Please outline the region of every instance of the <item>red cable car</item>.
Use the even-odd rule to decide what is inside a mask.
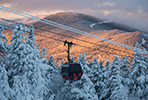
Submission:
[[[83,72],[80,64],[76,63],[73,63],[69,57],[69,52],[71,45],[74,45],[72,44],[74,43],[65,41],[64,43],[64,47],[67,43],[68,45],[68,53],[67,51],[68,55],[68,59],[69,63],[66,63],[61,66],[61,74],[64,80],[74,81],[79,80],[80,80],[82,75],[83,75]]]

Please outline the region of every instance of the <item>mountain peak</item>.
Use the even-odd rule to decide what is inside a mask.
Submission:
[[[78,13],[68,12],[58,12],[60,13],[53,14],[46,17],[45,18],[45,19],[55,22],[68,26],[78,29],[79,29],[83,31],[90,32],[100,30],[112,30],[116,29],[129,32],[140,31],[134,28],[132,28],[128,26],[116,23],[109,20],[104,20],[88,15]],[[38,22],[34,24],[38,26],[37,24],[39,23],[41,24],[43,23]],[[50,27],[50,29],[54,29],[54,27]],[[46,26],[44,25],[43,25],[44,27]]]

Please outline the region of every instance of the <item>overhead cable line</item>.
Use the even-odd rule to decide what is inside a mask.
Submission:
[[[134,48],[135,47],[131,46],[118,42],[108,39],[95,35],[91,34],[87,32],[82,31],[71,27],[60,24],[55,22],[40,18],[26,13],[19,11],[6,7],[0,5],[1,8],[0,9],[13,13],[15,13],[15,14],[23,16],[31,19],[36,20],[43,23],[54,26],[60,28],[73,32],[84,35],[90,37],[98,39],[103,41],[106,42],[121,46],[122,47],[134,50]]]
[[[114,53],[109,51],[98,49],[100,48],[96,48],[88,47],[86,46],[73,43],[76,47],[77,46],[89,49],[98,50],[100,52],[105,52],[106,54],[110,53],[108,54],[114,54],[118,55],[125,56],[125,55]],[[45,35],[37,34],[36,35],[46,38],[50,39],[61,42],[65,42],[65,41],[51,37]],[[14,27],[6,25],[3,25],[9,27],[10,28],[14,28]],[[130,57],[132,56],[128,56],[126,57]],[[15,23],[17,23],[16,21]],[[27,26],[29,26],[28,24]],[[13,22],[13,21],[12,20],[12,22]]]
[[[123,52],[128,54],[132,54],[134,52],[131,53],[117,49],[109,47],[107,47],[104,45],[102,45],[88,41],[76,38],[76,37],[69,36],[55,32],[54,32],[44,29],[37,27],[33,27],[36,29],[43,30],[41,31],[49,32],[54,34],[59,35],[70,38],[80,41],[88,43],[99,46],[104,47],[110,49],[117,50],[115,51]],[[0,18],[0,19],[10,22],[14,23],[18,23],[18,22],[6,19],[2,18]],[[28,26],[30,25],[25,25]],[[36,34],[36,33],[35,32],[35,34]],[[42,34],[42,36],[43,36],[43,35]]]

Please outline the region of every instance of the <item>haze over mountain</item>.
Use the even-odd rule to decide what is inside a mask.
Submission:
[[[120,55],[121,57],[127,55],[130,61],[132,60],[134,54],[132,50],[128,49],[115,45],[102,41],[92,38],[82,35],[65,30],[48,25],[44,24],[40,22],[37,22],[33,24],[36,27],[50,31],[51,32],[44,31],[37,29],[35,29],[35,32],[36,42],[39,43],[39,47],[40,49],[45,46],[48,54],[47,57],[52,56],[53,56],[56,64],[61,62],[62,58],[65,62],[66,61],[67,53],[66,54],[67,48],[67,46],[64,46],[64,43],[40,36],[36,34],[38,34],[43,35],[47,37],[51,37],[62,41],[66,40],[82,46],[86,46],[93,49],[90,49],[73,45],[70,52],[71,52],[70,56],[72,57],[73,55],[75,62],[78,58],[79,54],[81,54],[86,51],[87,62],[88,61],[92,60],[95,55],[97,56],[98,60],[102,59],[105,62],[107,60],[113,61],[114,56]],[[148,42],[148,34],[136,29],[132,28],[131,27],[109,21],[104,20],[87,15],[77,13],[67,12],[62,12],[45,17],[45,19],[49,20],[65,25],[93,34],[109,39],[126,44],[131,46],[135,46],[136,42],[142,43],[142,45],[146,48],[147,48]],[[8,30],[6,31],[5,32],[6,36],[10,41],[10,38],[12,30]],[[92,44],[87,42],[83,42],[75,39],[76,38],[80,39],[82,40],[92,42],[96,44]],[[57,35],[56,33],[59,33],[66,36]],[[74,38],[65,37],[69,36]]]

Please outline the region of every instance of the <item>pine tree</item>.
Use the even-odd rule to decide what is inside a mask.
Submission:
[[[148,94],[147,89],[146,87],[148,86],[148,85],[146,81],[147,80],[146,77],[148,73],[148,69],[147,71],[148,65],[147,67],[148,63],[143,60],[147,58],[142,55],[143,54],[140,49],[138,43],[136,43],[136,47],[134,49],[135,53],[136,52],[133,59],[130,69],[131,69],[130,76],[130,85],[129,83],[130,91],[131,95],[132,95],[140,99],[146,99],[147,97],[147,92]]]
[[[57,69],[54,69],[55,65],[54,67],[46,64],[42,64],[43,68],[42,66],[42,75],[45,81],[44,82],[45,86],[44,93],[44,100],[46,100],[52,95],[57,95],[58,90],[60,90],[61,86],[63,83],[64,82],[62,77],[60,73]]]
[[[83,74],[82,78],[81,79],[81,80],[73,82],[66,81],[63,85],[60,91],[58,91],[58,93],[55,99],[56,100],[60,100],[58,99],[63,100],[98,100],[98,98],[96,94],[95,90],[93,86],[93,84],[87,76],[88,75]]]
[[[1,22],[0,27],[0,39],[4,40],[8,42],[8,40],[2,32],[4,31],[4,22]]]
[[[31,67],[32,70],[30,74],[29,79],[30,92],[34,97],[34,99],[41,100],[43,100],[44,96],[45,88],[46,88],[44,82],[45,84],[45,81],[42,75],[42,67],[44,67],[44,64],[42,62],[40,53],[39,49],[39,45],[38,43],[35,47],[35,42],[34,31],[33,33],[34,29],[32,25],[29,28],[29,37],[28,35],[26,43],[27,46],[30,47],[30,53],[27,55],[29,56],[28,59],[29,61],[28,66]],[[31,41],[29,42],[27,42],[27,41]]]
[[[26,44],[24,36],[22,36],[22,34],[26,35],[26,30],[28,30],[22,23],[18,23],[20,24],[17,24],[15,29],[13,31],[14,35],[12,36],[11,43],[8,55],[7,56],[7,63],[8,67],[7,67],[9,79],[9,84],[13,90],[15,90],[16,95],[15,100],[21,99],[20,98],[25,100],[26,98],[29,99],[34,99],[43,100],[44,80],[41,75],[41,69],[40,69],[42,65],[41,65],[39,49],[38,50],[38,45],[36,46],[27,43]],[[21,89],[25,89],[24,92],[20,92],[24,90]],[[30,38],[29,37],[27,41],[29,41]],[[29,43],[33,43],[34,45],[34,41]],[[24,40],[22,40],[23,38]],[[22,84],[19,84],[20,83]],[[30,97],[32,98],[29,98]]]
[[[111,72],[110,67],[110,62],[111,61],[107,60],[103,71],[104,73],[104,77],[105,81],[109,79],[108,78]]]
[[[7,37],[6,39],[5,35],[1,32],[4,31],[4,27],[3,26],[4,22],[3,21],[0,25],[0,79],[1,81],[0,82],[1,86],[0,84],[0,89],[1,93],[9,99],[13,97],[13,92],[10,88],[8,82],[8,78],[6,69],[6,65],[5,61],[6,59],[6,55],[4,55],[8,53],[8,50],[9,46],[7,42],[8,42]]]
[[[116,56],[112,62],[112,67],[110,69],[111,72],[110,73],[108,77],[109,77],[105,84],[105,87],[103,87],[103,91],[101,97],[100,95],[100,99],[109,99],[114,91],[116,91],[115,88],[117,86],[120,84],[119,81],[119,70],[121,62],[120,57],[118,56]]]
[[[88,75],[88,76],[94,85],[94,87],[96,91],[98,96],[100,96],[103,88],[105,84],[104,85],[104,80],[103,71],[102,71],[100,66],[99,68],[99,64],[97,59],[95,55],[93,62],[92,63],[92,64],[90,72]]]
[[[98,98],[95,90],[93,84],[87,76],[87,75],[84,74],[81,79],[80,81],[74,82],[74,89],[73,87],[71,91],[72,95],[72,100],[98,100]]]
[[[80,53],[78,61],[77,63],[81,63],[80,64],[84,73],[87,74],[90,72],[90,69],[87,65],[86,59],[86,55],[84,51],[83,55],[82,57]]]
[[[46,47],[42,47],[44,48],[41,48],[42,52],[42,59],[41,59],[43,63],[47,63],[47,60],[45,56],[48,54],[46,54],[47,50],[46,52]]]
[[[104,68],[102,59],[101,58],[99,64],[100,70],[104,70],[102,69]]]
[[[3,21],[0,25],[0,56],[1,62],[5,63],[4,62],[5,59],[6,61],[6,55],[8,52],[9,47],[8,42],[8,40],[2,32],[4,31],[4,25],[3,27],[4,22]],[[4,59],[4,60],[3,61],[3,59]]]
[[[54,61],[53,56],[50,56],[47,64],[51,66],[56,70],[57,68],[55,65]]]
[[[34,32],[34,28],[32,24],[29,28],[28,32],[29,34],[27,38],[26,39],[26,43],[30,45],[30,46],[34,48],[36,37],[35,39]]]
[[[129,74],[129,68],[128,70],[130,63],[128,60],[127,56],[122,57],[122,58],[121,62],[122,61],[121,65],[120,72],[123,76],[125,76]]]
[[[12,33],[14,33],[14,35],[12,36],[10,48],[7,57],[7,67],[9,80],[9,84],[11,88],[15,91],[15,95],[14,100],[19,100],[21,98],[22,100],[26,100],[26,99],[30,100],[34,97],[28,92],[30,92],[30,88],[28,82],[29,84],[29,78],[33,69],[33,66],[30,66],[33,64],[32,60],[29,60],[30,56],[34,56],[31,53],[31,49],[30,45],[26,45],[24,41],[21,39],[25,39],[25,37],[21,35],[23,34],[26,35],[26,32],[27,28],[21,23],[18,23]]]

